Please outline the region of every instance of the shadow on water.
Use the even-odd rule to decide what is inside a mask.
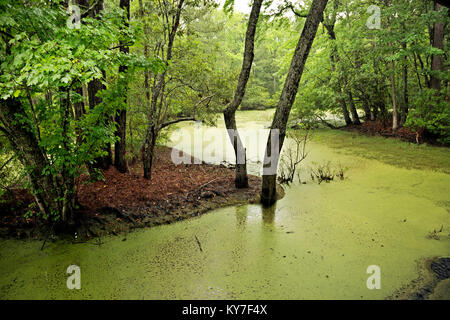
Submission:
[[[249,216],[254,216],[256,212],[258,216],[260,215],[264,226],[270,226],[270,227],[274,225],[276,213],[277,206],[276,202],[273,206],[267,207],[260,205],[248,205],[236,207],[235,213],[236,217],[236,225],[237,229],[242,231],[245,230],[246,225],[249,221]]]
[[[278,203],[273,204],[273,205],[268,207],[262,206],[262,219],[264,223],[264,224],[273,226],[275,219],[277,204]]]

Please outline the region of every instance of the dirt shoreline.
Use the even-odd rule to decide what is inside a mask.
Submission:
[[[124,234],[136,229],[168,224],[202,215],[212,210],[224,207],[259,202],[261,183],[261,177],[249,175],[249,189],[236,189],[234,185],[234,169],[223,165],[201,164],[173,164],[170,157],[172,149],[161,147],[157,149],[151,181],[142,178],[142,168],[138,165],[131,166],[128,173],[120,174],[113,168],[103,171],[104,179],[89,184],[87,175],[80,177],[78,191],[79,207],[74,224],[64,230],[59,230],[51,224],[36,217],[37,211],[31,219],[23,217],[34,200],[30,194],[23,190],[19,190],[8,199],[4,199],[0,205],[0,238],[47,240],[67,239],[76,242],[84,242],[92,238]],[[283,187],[277,186],[280,198],[284,196]]]
[[[449,300],[450,276],[450,257],[432,257],[418,262],[419,274],[418,278],[412,281],[407,285],[395,291],[396,292],[386,299],[395,300]]]

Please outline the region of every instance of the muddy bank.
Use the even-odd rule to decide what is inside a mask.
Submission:
[[[419,263],[424,265],[425,268],[421,268],[421,272],[418,278],[406,286],[396,291],[393,295],[388,297],[388,299],[411,300],[448,300],[450,297],[450,258],[446,257],[436,258],[428,259],[423,262]]]
[[[142,179],[142,169],[139,164],[130,166],[128,174],[120,174],[116,169],[111,168],[102,172],[104,179],[90,183],[87,176],[83,176],[78,179],[78,196],[79,208],[75,215],[74,224],[65,230],[60,230],[52,223],[41,218],[33,205],[33,197],[24,190],[17,190],[12,194],[6,195],[0,205],[0,237],[13,238],[51,239],[68,238],[74,241],[84,241],[93,237],[99,237],[111,234],[116,235],[128,232],[136,228],[150,227],[174,222],[201,215],[210,210],[227,206],[258,202],[261,183],[261,177],[249,175],[249,189],[236,189],[234,185],[234,169],[223,165],[201,164],[187,164],[175,165],[171,160],[171,148],[157,148],[151,180]],[[284,195],[283,188],[279,188],[280,196]]]

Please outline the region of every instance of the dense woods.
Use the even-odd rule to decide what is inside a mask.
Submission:
[[[12,186],[26,188],[34,195],[36,211],[46,219],[71,223],[77,208],[77,178],[87,174],[93,182],[102,178],[102,171],[114,165],[121,174],[129,174],[129,165],[142,164],[143,178],[151,180],[155,148],[166,141],[169,130],[181,122],[198,121],[213,125],[219,116],[224,117],[236,155],[236,188],[248,187],[245,148],[238,134],[235,113],[239,107],[243,110],[277,108],[271,128],[279,130],[277,145],[281,151],[288,127],[303,122],[315,122],[335,129],[342,126],[353,126],[394,136],[406,137],[417,143],[428,141],[444,145],[450,143],[450,124],[448,54],[449,9],[443,2],[402,0],[364,1],[335,0],[289,1],[253,0],[249,16],[233,10],[233,1],[193,0],[60,0],[0,0],[0,111],[2,190],[3,194]],[[276,200],[276,169],[279,161],[277,155],[269,164],[275,165],[275,171],[263,175],[261,200],[268,205]],[[267,142],[267,159],[271,158],[272,134]]]

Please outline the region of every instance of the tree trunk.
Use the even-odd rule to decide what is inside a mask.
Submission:
[[[407,67],[408,69],[407,62],[407,57],[405,57],[405,62],[404,60],[405,65],[403,67],[403,75],[402,73],[403,79],[403,107],[401,111],[401,116],[400,125],[402,126],[405,124],[409,110],[408,87],[408,72]],[[404,49],[406,49],[406,44],[404,44]]]
[[[38,205],[40,212],[45,216],[49,216],[52,212],[61,212],[58,202],[56,201],[58,192],[55,184],[56,178],[50,174],[43,175],[43,170],[49,166],[49,162],[44,152],[32,130],[26,122],[17,121],[16,114],[26,118],[27,116],[25,110],[18,99],[9,99],[0,101],[0,120],[3,125],[2,129],[23,166],[27,169],[27,173],[30,180],[32,191]]]
[[[441,80],[435,73],[443,70],[443,62],[442,55],[441,54],[437,55],[432,55],[432,64],[431,69],[432,71],[430,84],[432,89],[441,90]],[[441,50],[445,49],[443,46],[444,36],[444,24],[440,22],[434,22],[433,33],[432,46]],[[443,6],[435,2],[434,7],[434,11],[441,11],[443,8]]]
[[[369,99],[365,96],[361,99],[363,99],[363,104],[365,115],[365,121],[375,120],[374,117],[373,111],[371,110],[370,105]]]
[[[347,92],[352,118],[352,123],[355,125],[359,125],[361,124],[357,111],[353,98],[353,96],[350,90]]]
[[[144,144],[143,156],[143,160],[144,178],[150,180],[151,178],[151,171],[153,162],[154,150],[156,143],[156,137],[155,131],[153,126],[147,133],[146,138]]]
[[[245,46],[243,62],[237,86],[233,100],[226,108],[223,113],[226,127],[235,152],[236,162],[236,167],[235,186],[238,188],[248,188],[248,180],[246,164],[246,151],[243,145],[238,132],[235,117],[235,113],[241,103],[244,96],[254,57],[254,40],[258,21],[263,0],[254,0],[248,23],[245,41]]]
[[[127,87],[126,80],[122,78],[123,84],[124,106],[119,110],[115,117],[116,127],[117,127],[116,136],[118,139],[115,143],[115,150],[114,165],[119,172],[123,173],[127,172],[127,165],[125,160],[126,146],[126,131],[127,123],[126,119],[127,113],[126,109],[127,99]],[[124,24],[127,29],[129,25],[130,13],[130,0],[120,0],[120,8],[126,11],[126,16]],[[120,43],[120,51],[125,54],[129,54],[129,46],[122,41]],[[127,66],[120,65],[119,68],[119,73],[124,75],[127,71]]]
[[[394,132],[398,129],[398,113],[397,104],[396,93],[395,74],[395,63],[393,60],[391,63],[392,68],[391,83],[391,90],[393,109],[393,124],[392,128]]]
[[[276,180],[279,157],[284,141],[286,134],[286,128],[291,109],[296,97],[300,80],[305,66],[306,61],[317,31],[319,25],[323,17],[323,12],[327,4],[328,0],[313,0],[312,4],[301,35],[294,53],[287,77],[277,107],[271,127],[271,133],[267,142],[264,162],[263,167],[263,179],[261,197],[261,202],[265,205],[272,205],[276,200]],[[278,146],[272,142],[273,137],[278,133]]]
[[[98,92],[105,89],[105,87],[102,83],[100,79],[93,79],[88,85],[88,90],[89,108],[91,112],[94,108],[102,102],[102,98],[98,97]],[[102,157],[95,159],[93,167],[101,169],[108,169],[112,164],[112,156],[111,145],[108,143],[104,148],[106,155]]]
[[[94,79],[88,83],[87,89],[88,93],[89,106],[90,112],[98,105],[102,102],[102,98],[98,97],[98,93],[107,88],[103,84],[100,79]],[[89,171],[92,174],[94,168],[101,169],[108,169],[112,164],[112,155],[111,146],[108,142],[103,149],[106,155],[101,157],[96,158],[93,165],[88,165]],[[99,19],[98,15],[103,9],[103,0],[99,0],[94,9],[90,11],[89,17]],[[84,2],[86,10],[89,8],[89,1],[85,0],[77,0]],[[102,71],[104,79],[106,76],[105,71]]]
[[[334,11],[332,14],[331,18],[328,22],[323,21],[323,25],[324,25],[330,39],[332,43],[332,46],[330,56],[331,67],[333,72],[337,71],[336,70],[336,65],[340,60],[336,44],[336,34],[334,30],[336,19],[336,15],[338,14],[338,10],[339,4],[338,0],[335,0],[334,5]],[[338,101],[340,103],[343,117],[345,122],[347,126],[352,124],[349,114],[347,106],[345,100],[340,97],[342,94],[342,89],[339,85],[339,83],[337,83],[334,89],[337,95],[339,96]]]
[[[75,208],[76,194],[74,177],[71,173],[71,168],[63,161],[60,177],[55,178],[61,180],[60,184],[61,186],[57,189],[59,192],[59,198],[62,199],[62,203],[60,207],[61,220],[64,226],[73,222],[73,213]],[[69,86],[68,88],[64,88],[63,94],[61,100],[61,114],[62,144],[62,148],[68,155],[72,151],[70,147],[72,138],[69,135],[70,120],[72,108],[70,95],[71,87]]]
[[[352,121],[350,117],[348,109],[346,103],[344,99],[340,99],[341,108],[345,122],[347,126],[352,124]]]
[[[163,73],[158,75],[155,79],[156,83],[152,91],[151,104],[146,136],[143,147],[143,157],[144,178],[151,180],[151,172],[154,148],[155,147],[159,131],[159,126],[157,116],[158,100],[163,101],[164,97],[165,81],[166,70]],[[184,0],[179,0],[173,21],[172,29],[169,32],[166,59],[167,61],[171,60],[173,46],[176,34],[180,24],[181,17],[181,13],[184,4]]]

